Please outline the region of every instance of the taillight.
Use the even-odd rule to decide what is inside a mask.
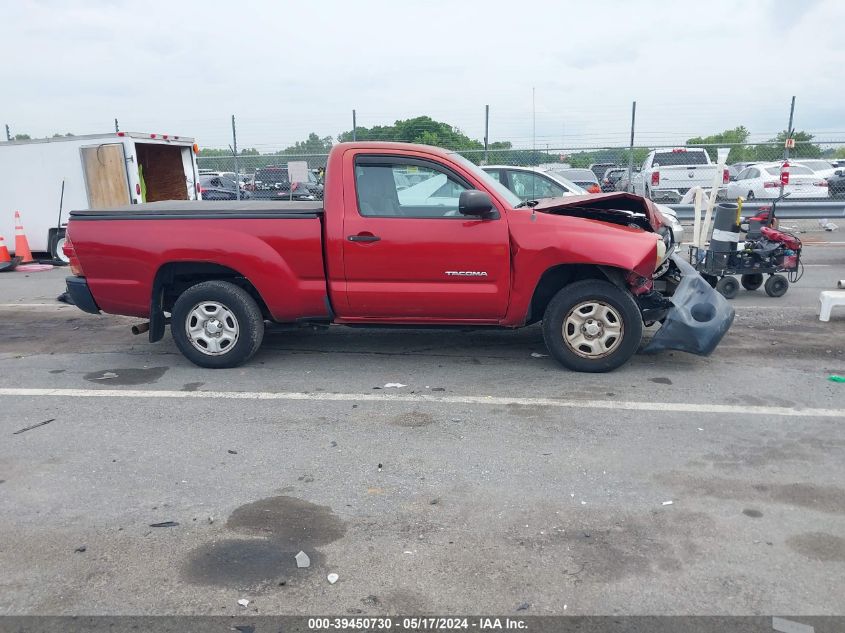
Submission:
[[[139,195],[141,194],[141,187],[139,183],[136,183],[136,194]]]
[[[653,171],[651,174],[651,186],[655,186],[659,185],[660,181],[660,175],[659,171]]]
[[[730,181],[730,176],[729,169],[724,169],[723,172],[723,184],[728,184]]]
[[[788,161],[785,161],[781,168],[780,176],[780,180],[783,185],[788,185],[789,181],[790,173],[789,174],[790,165]]]
[[[70,268],[73,275],[80,277],[84,275],[81,265],[76,255],[74,246],[67,232],[65,236],[65,241],[62,247],[63,252],[68,259]]]
[[[780,182],[774,182],[770,181],[768,182],[764,182],[763,184],[764,188],[779,188],[780,186]]]

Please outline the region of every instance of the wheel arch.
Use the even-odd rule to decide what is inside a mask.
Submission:
[[[532,295],[525,321],[526,324],[536,323],[542,319],[548,305],[557,292],[568,285],[581,280],[592,279],[609,281],[619,288],[627,290],[625,282],[625,271],[616,267],[592,264],[560,264],[548,268],[539,278]]]
[[[163,337],[166,323],[164,313],[171,311],[176,298],[186,290],[199,283],[214,280],[227,281],[242,288],[252,296],[265,318],[270,318],[270,313],[265,301],[256,287],[247,277],[233,268],[212,262],[194,261],[179,261],[164,263],[156,272],[152,287],[149,336],[150,342],[158,341]]]

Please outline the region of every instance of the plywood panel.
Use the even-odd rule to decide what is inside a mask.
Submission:
[[[94,147],[81,148],[90,209],[108,208],[130,204],[123,145],[119,144],[104,144]]]

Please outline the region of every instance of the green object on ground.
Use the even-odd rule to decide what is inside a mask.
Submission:
[[[840,383],[845,383],[845,377],[837,375],[830,375],[829,378],[830,381]]]

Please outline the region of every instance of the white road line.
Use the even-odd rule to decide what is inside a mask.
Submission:
[[[145,398],[298,401],[331,402],[381,402],[489,405],[517,405],[580,409],[624,410],[678,413],[698,413],[803,417],[845,418],[845,409],[798,408],[769,406],[753,406],[664,402],[592,400],[480,396],[437,396],[425,394],[372,394],[338,393],[270,392],[142,390],[15,388],[0,388],[0,396],[13,397],[106,398]]]

